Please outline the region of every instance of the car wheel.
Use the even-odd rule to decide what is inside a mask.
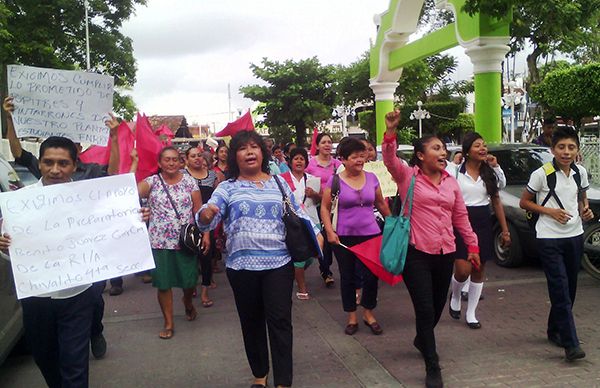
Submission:
[[[516,229],[510,222],[508,224],[511,240],[511,245],[508,247],[502,247],[502,232],[500,226],[497,224],[494,229],[494,247],[496,258],[495,263],[502,267],[517,267],[523,264],[524,254],[522,250],[518,234]]]
[[[584,254],[582,260],[582,266],[591,276],[597,279],[600,279],[600,223],[596,222],[595,224],[585,229],[583,237],[584,241]]]

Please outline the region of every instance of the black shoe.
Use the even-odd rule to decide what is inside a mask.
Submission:
[[[333,279],[332,275],[327,275],[324,279],[325,286],[328,288],[333,288],[335,283],[334,279]]]
[[[449,300],[448,305],[449,313],[452,318],[459,321],[461,314],[460,310],[453,310],[451,307],[451,303]]]
[[[358,324],[348,324],[345,328],[344,332],[345,332],[346,335],[354,335],[358,330]]]
[[[426,370],[426,381],[425,383],[427,388],[443,388],[444,384],[443,383],[441,372],[439,364],[435,363],[435,365],[427,365]]]
[[[480,329],[482,326],[480,322],[466,322],[468,327],[471,329]]]
[[[250,388],[266,388],[267,386],[268,385],[258,384],[252,384]]]
[[[109,295],[111,296],[115,296],[119,295],[123,293],[123,288],[120,286],[112,286],[109,291]]]
[[[584,358],[586,355],[584,351],[582,350],[580,346],[574,346],[576,347],[565,348],[565,357],[566,361],[573,361],[575,360]]]
[[[560,335],[557,333],[556,332],[552,333],[549,332],[547,335],[548,340],[553,344],[559,347],[564,348]]]
[[[106,353],[107,349],[107,344],[103,334],[99,334],[98,336],[92,337],[90,341],[91,345],[91,351],[95,359],[100,359],[104,357]]]

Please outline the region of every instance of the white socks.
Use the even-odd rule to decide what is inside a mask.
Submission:
[[[453,274],[452,276],[451,281],[451,287],[452,293],[450,302],[450,306],[452,310],[456,311],[460,311],[461,309],[461,290],[467,281],[462,282],[458,282],[455,278]]]
[[[475,313],[482,291],[483,287],[483,283],[474,283],[472,280],[470,283],[468,295],[468,303],[466,315],[466,319],[467,323],[474,323],[478,322],[477,317],[476,319]]]

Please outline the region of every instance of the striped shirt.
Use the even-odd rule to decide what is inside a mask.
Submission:
[[[209,200],[195,216],[200,229],[204,231],[214,229],[221,220],[227,237],[225,247],[226,267],[236,270],[249,270],[258,271],[278,268],[288,263],[291,259],[285,241],[286,231],[282,220],[283,210],[282,195],[273,177],[270,177],[261,189],[253,182],[241,180],[228,180],[220,183]],[[209,225],[200,224],[200,213],[210,204],[215,205],[220,209]],[[279,179],[284,189],[298,215],[303,218],[309,219],[307,215],[301,210],[284,179]],[[313,228],[317,234],[319,232],[313,224]]]

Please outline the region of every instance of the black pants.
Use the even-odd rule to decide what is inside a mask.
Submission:
[[[330,267],[331,267],[333,260],[333,255],[331,243],[330,245],[326,238],[324,241],[322,252],[323,256],[319,258],[319,268],[321,276],[324,280],[327,276],[331,276],[332,274]]]
[[[93,314],[91,330],[91,337],[93,338],[98,336],[102,334],[104,329],[102,321],[104,313],[105,303],[103,299],[103,292],[106,285],[106,281],[101,281],[93,284],[91,288],[93,291],[93,300],[94,304],[93,309]]]
[[[207,287],[211,285],[212,277],[213,273],[212,262],[212,258],[213,256],[211,251],[206,256],[202,253],[198,254],[198,259],[200,266],[200,271],[202,280],[201,281],[201,285]],[[211,250],[212,252],[212,247]]]
[[[367,309],[373,309],[377,306],[378,284],[378,279],[352,252],[341,246],[334,246],[333,249],[337,260],[340,273],[341,294],[342,298],[343,308],[345,312],[352,312],[356,311],[356,289],[360,288],[357,282],[357,268],[360,274],[361,284],[363,289],[361,299],[361,306]],[[375,236],[340,236],[340,242],[348,247],[367,241]]]
[[[547,330],[549,334],[559,334],[563,345],[568,348],[579,345],[572,310],[576,295],[578,273],[580,269],[583,250],[583,235],[577,237],[554,239],[537,239],[540,257],[547,280],[548,291],[551,303]]]
[[[293,340],[291,314],[291,300],[294,277],[294,270],[291,262],[277,269],[259,271],[237,270],[227,269],[227,275],[233,291],[240,321],[247,358],[253,374],[257,378],[261,378],[267,375],[269,371],[269,357],[267,341],[267,328],[273,363],[274,386],[280,385],[287,386],[292,386],[292,344]]]
[[[415,311],[417,339],[424,351],[424,357],[427,362],[437,358],[434,329],[438,322],[444,309],[446,301],[453,268],[453,253],[433,255],[428,254],[409,246],[403,274],[404,281],[409,292]]]
[[[47,384],[51,388],[77,388],[88,387],[89,361],[89,341],[95,295],[92,286],[84,292],[68,299],[55,299],[31,297],[22,300],[23,318],[26,338],[32,351],[33,357]]]

